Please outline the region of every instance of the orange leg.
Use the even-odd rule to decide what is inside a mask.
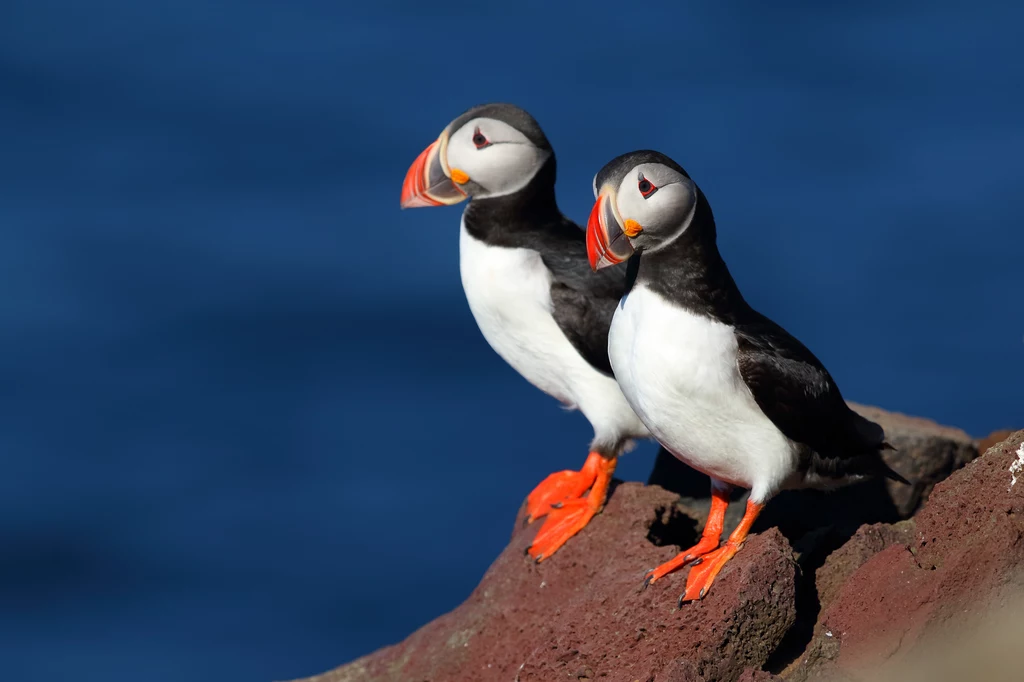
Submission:
[[[584,528],[591,519],[603,506],[616,464],[616,458],[606,458],[596,452],[591,452],[581,472],[564,471],[550,475],[529,496],[527,502],[530,521],[547,513],[547,518],[535,537],[527,552],[538,562],[550,556],[571,537]],[[583,497],[589,487],[590,493]]]
[[[729,502],[728,497],[730,489],[726,488],[712,487],[712,500],[708,518],[703,531],[700,541],[693,547],[680,553],[671,560],[657,567],[646,575],[644,583],[644,588],[668,574],[706,555],[716,549],[719,544],[724,525],[724,518]]]
[[[704,556],[699,564],[695,564],[691,569],[688,577],[686,590],[679,600],[680,605],[684,602],[703,598],[708,592],[715,578],[724,566],[739,550],[743,546],[752,525],[765,505],[752,502],[748,500],[744,515],[739,523],[724,545],[719,549]]]
[[[570,470],[552,473],[543,481],[528,495],[527,501],[528,523],[545,515],[552,510],[553,506],[566,500],[582,497],[593,484],[597,477],[600,462],[604,459],[599,453],[591,452],[582,468],[579,472]]]

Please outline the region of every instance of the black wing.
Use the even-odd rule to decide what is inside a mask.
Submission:
[[[584,230],[564,217],[561,224],[547,230],[540,251],[545,264],[552,274],[551,296],[554,320],[576,349],[596,369],[610,376],[612,372],[607,350],[609,328],[617,305],[626,290],[626,264],[605,268],[594,273],[590,267],[586,251]]]
[[[812,352],[778,325],[756,311],[751,310],[736,325],[739,371],[758,405],[764,413],[786,437],[813,450],[823,459],[848,459],[875,455],[884,445],[884,432],[880,426],[860,416],[847,405],[832,377]],[[840,462],[833,462],[829,468],[836,470],[844,468]]]

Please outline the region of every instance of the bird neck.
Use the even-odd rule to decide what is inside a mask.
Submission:
[[[717,247],[716,227],[710,204],[698,189],[698,203],[694,216],[686,230],[672,242],[653,252],[641,254],[632,268],[636,271],[635,281],[655,291],[668,300],[692,311],[708,315],[721,321],[728,321],[748,307]]]
[[[562,218],[555,196],[556,162],[553,153],[525,187],[511,194],[494,197],[475,198],[470,201],[463,214],[464,223],[468,232],[477,239],[490,242],[512,234],[533,232],[546,225],[560,222]]]

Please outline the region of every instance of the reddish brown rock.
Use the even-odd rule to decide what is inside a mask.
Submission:
[[[863,526],[841,547],[829,555],[822,566],[816,570],[815,581],[819,604],[822,609],[827,608],[851,574],[876,554],[892,545],[907,545],[914,541],[915,522],[911,519],[892,524],[872,524]]]
[[[794,621],[794,566],[790,548],[777,529],[751,536],[742,551],[727,565],[704,601],[675,606],[685,586],[685,571],[667,577],[645,590],[641,588],[644,571],[674,556],[678,548],[652,544],[648,533],[684,535],[686,541],[694,540],[693,523],[674,505],[677,496],[657,487],[628,483],[616,486],[604,511],[550,560],[535,565],[523,556],[538,524],[518,530],[471,596],[455,610],[426,625],[404,641],[306,682],[449,682],[491,680],[530,682],[597,679],[655,682],[715,682],[736,680],[746,668],[760,668]]]
[[[808,655],[805,672],[828,660],[840,671],[884,660],[915,645],[923,633],[985,611],[993,599],[1024,588],[1024,431],[1019,431],[938,485],[916,519],[915,536],[911,544],[893,544],[866,561],[843,585],[829,607],[823,611]]]
[[[748,668],[748,669],[743,672],[737,682],[781,682],[782,678],[767,672]]]

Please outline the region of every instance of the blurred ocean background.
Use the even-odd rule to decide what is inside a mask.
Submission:
[[[561,208],[579,222],[588,215],[593,174],[615,154],[647,146],[680,160],[709,196],[718,221],[721,248],[748,300],[802,339],[826,363],[848,398],[957,425],[976,435],[1022,423],[1024,364],[1024,89],[1023,4],[1006,2],[706,3],[641,4],[457,3],[295,1],[7,0],[0,9],[0,654],[0,678],[14,682],[81,680],[165,682],[284,679],[320,672],[395,641],[463,600],[506,542],[523,496],[548,473],[582,464],[590,434],[587,422],[528,385],[487,348],[467,309],[458,275],[458,208],[398,211],[405,168],[451,119],[472,105],[497,99],[517,103],[537,116],[557,151]],[[626,458],[618,471],[625,479],[645,480],[655,452],[648,444]]]

